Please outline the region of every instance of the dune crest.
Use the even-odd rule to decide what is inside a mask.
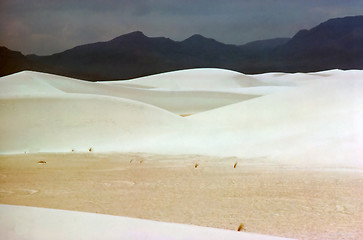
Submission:
[[[91,147],[96,151],[107,152],[146,152],[164,154],[196,154],[222,156],[234,156],[246,158],[265,158],[288,162],[295,158],[294,163],[320,165],[343,165],[349,167],[361,166],[363,138],[363,130],[361,124],[363,117],[362,81],[363,71],[352,70],[348,71],[336,70],[304,74],[269,73],[256,75],[247,75],[227,70],[215,69],[193,69],[161,74],[126,81],[100,82],[93,83],[49,74],[27,71],[0,78],[1,118],[0,122],[2,137],[0,153],[46,152],[69,152],[73,149],[81,149],[85,151]]]

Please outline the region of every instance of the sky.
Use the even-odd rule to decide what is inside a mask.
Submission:
[[[363,15],[363,0],[357,0],[77,0],[0,0],[0,46],[5,46],[10,49],[20,51],[24,54],[31,54],[46,55],[56,53],[83,44],[110,40],[120,35],[135,31],[141,31],[149,37],[167,37],[180,42],[194,34],[200,34],[206,37],[213,38],[220,42],[240,45],[252,41],[280,37],[291,37],[298,31],[302,29],[310,29],[320,23],[332,18],[359,15]]]

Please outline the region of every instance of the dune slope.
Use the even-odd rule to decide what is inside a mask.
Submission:
[[[257,79],[241,73],[229,70],[210,68],[201,68],[197,69],[192,69],[176,71],[153,75],[125,81],[102,82],[106,84],[117,85],[132,86],[144,88],[149,88],[174,90],[208,90],[219,91],[222,89],[230,89],[242,87],[249,87],[264,86],[268,84],[262,82]]]
[[[363,90],[362,74],[346,77],[344,75],[334,76],[295,88],[291,90],[278,93],[239,103],[193,115],[189,119],[198,122],[202,122],[207,126],[214,125],[219,130],[214,132],[216,138],[225,139],[228,144],[218,143],[238,155],[252,156],[297,157],[302,161],[309,163],[315,161],[352,164],[362,166],[361,162],[363,139],[363,129],[360,123],[363,122],[363,98],[360,94]]]
[[[90,149],[101,151],[141,151],[143,145],[157,140],[158,137],[168,132],[173,125],[178,125],[181,117],[156,107],[126,99],[80,94],[67,94],[67,97],[59,96],[42,96],[28,98],[24,97],[4,98],[0,99],[0,108],[1,122],[0,126],[1,138],[0,152],[5,153],[34,152],[57,152],[86,151]]]
[[[249,76],[231,71],[215,69],[194,69],[156,75],[132,80],[101,83],[93,83],[47,74],[32,72],[24,72],[0,79],[1,91],[0,109],[2,117],[0,121],[2,136],[1,153],[43,152],[68,152],[72,149],[86,151],[90,148],[104,152],[111,151],[118,152],[133,151],[166,154],[195,154],[275,159],[295,164],[341,166],[353,167],[361,166],[363,138],[363,130],[360,123],[363,122],[362,71],[349,71],[333,70],[316,73],[302,74],[269,73]],[[181,118],[175,114],[195,114],[186,118]]]
[[[2,213],[2,217],[0,217],[0,234],[8,240],[25,238],[29,240],[34,239],[38,240],[43,239],[128,239],[145,239],[172,240],[193,239],[197,240],[210,239],[229,239],[270,240],[288,239],[286,238],[274,237],[248,233],[188,225],[158,222],[154,221],[123,217],[97,214],[39,208],[4,205],[0,205],[0,209]]]
[[[116,81],[109,83],[99,82],[99,83],[83,81],[49,74],[26,71],[9,76],[3,77],[0,82],[1,86],[0,95],[17,95],[30,97],[45,94],[64,94],[71,93],[88,94],[117,97],[130,99],[153,105],[167,110],[177,114],[192,114],[250,99],[265,94],[266,90],[256,89],[252,91],[244,90],[236,91],[236,89],[208,89],[205,80],[197,78],[194,84],[199,85],[199,88],[183,89],[176,88],[168,89],[155,89],[135,87],[123,84],[124,81]],[[150,79],[155,82],[159,77],[151,76]],[[223,80],[229,78],[224,76]],[[183,74],[179,79],[182,79]],[[188,78],[184,77],[185,81]],[[133,80],[138,82],[138,79]]]

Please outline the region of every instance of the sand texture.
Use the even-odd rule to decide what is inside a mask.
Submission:
[[[206,239],[211,236],[222,239],[270,239],[274,236],[303,239],[363,239],[363,147],[363,70],[332,70],[314,73],[270,73],[251,75],[220,69],[189,69],[123,81],[101,82],[90,82],[44,73],[25,71],[0,78],[0,202],[3,213],[1,220],[7,227],[0,228],[0,233],[16,233],[6,239],[19,239],[22,235],[37,239],[45,233],[39,226],[29,225],[29,218],[33,218],[33,224],[46,224],[47,220],[61,223],[49,226],[46,232],[56,234],[70,228],[75,230],[63,238],[81,239],[98,230],[116,232],[109,240],[123,234],[125,239]],[[142,226],[139,236],[134,235],[126,226]],[[261,235],[236,234],[238,228]],[[58,209],[87,212],[96,214],[57,211],[51,209]],[[78,225],[68,225],[73,216],[77,216]],[[164,229],[172,229],[181,234],[165,233]],[[43,208],[15,207],[11,205],[22,205]],[[84,229],[89,217],[91,227]],[[83,230],[76,231],[74,226],[80,226]],[[95,213],[119,216],[112,217]],[[213,228],[199,228],[195,225]]]
[[[361,239],[363,235],[363,172],[359,171],[332,169],[306,169],[270,164],[262,159],[217,158],[198,156],[173,156],[142,154],[121,154],[103,155],[90,153],[88,154],[44,154],[9,156],[0,158],[0,174],[1,178],[0,203],[81,211],[189,224],[234,230],[243,222],[247,232],[302,239]]]

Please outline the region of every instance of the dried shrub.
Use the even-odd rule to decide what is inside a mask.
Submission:
[[[243,223],[241,223],[238,228],[237,231],[246,231],[246,229]]]

